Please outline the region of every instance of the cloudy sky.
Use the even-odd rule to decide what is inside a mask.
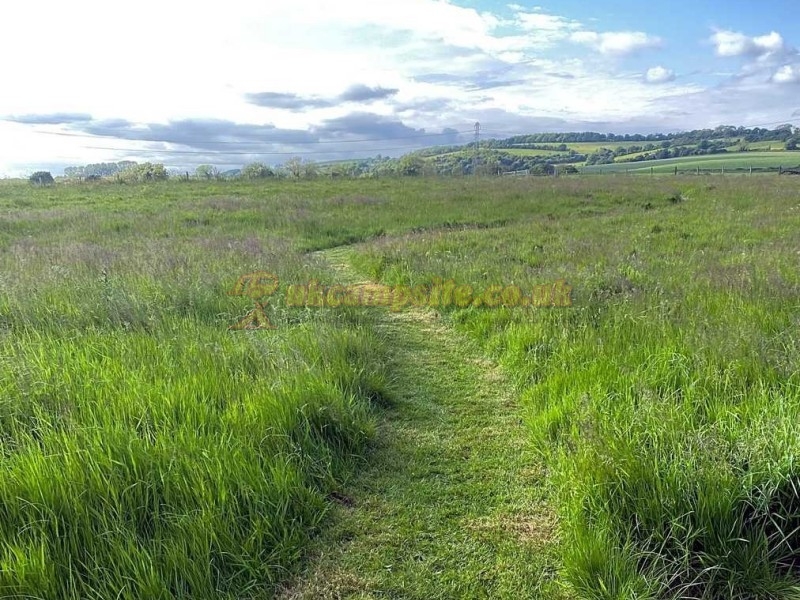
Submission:
[[[59,175],[64,166],[115,160],[152,160],[185,170],[206,162],[224,169],[255,161],[277,164],[294,155],[313,160],[399,154],[422,146],[469,141],[476,120],[488,138],[544,131],[610,131],[623,133],[683,130],[724,124],[754,126],[800,125],[800,27],[796,0],[687,1],[569,0],[508,3],[490,0],[230,0],[226,2],[143,0],[125,4],[92,0],[28,0],[4,5],[0,31],[0,176],[19,176],[44,167]]]

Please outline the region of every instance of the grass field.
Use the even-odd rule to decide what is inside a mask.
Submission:
[[[570,143],[566,143],[567,147],[574,150],[578,153],[583,154],[590,154],[604,148],[614,150],[621,147],[626,147],[632,145],[643,145],[642,142],[619,143],[615,142],[574,142]]]
[[[777,140],[745,143],[748,151],[785,151],[785,142]],[[742,146],[741,142],[728,147],[728,152],[738,152]]]
[[[511,149],[503,149],[502,151],[513,155],[522,156],[551,156],[558,155],[563,153],[557,151],[534,149],[517,149],[513,148]]]
[[[616,157],[613,164],[582,166],[581,171],[588,174],[593,173],[645,172],[664,173],[674,172],[675,167],[684,171],[700,168],[702,170],[746,170],[784,167],[791,168],[800,166],[800,152],[786,151],[782,142],[773,141],[748,144],[748,152],[740,152],[740,144],[730,146],[728,154],[722,154],[633,162],[632,159],[649,152],[639,152]],[[587,155],[604,148],[613,149],[635,145],[645,145],[641,142],[603,144],[602,142],[566,143],[568,149]],[[564,153],[548,150],[521,148],[501,149],[500,151],[519,156],[556,156]],[[467,150],[443,154],[437,156],[470,155]]]
[[[702,170],[737,170],[773,168],[777,169],[778,167],[791,168],[800,166],[800,152],[786,151],[757,151],[753,152],[686,157],[638,162],[619,163],[582,167],[582,172],[589,173],[650,172],[651,168],[655,173],[671,173],[676,167],[680,170],[690,170],[698,168]]]
[[[639,156],[643,156],[651,153],[654,151],[643,151],[641,152],[631,153],[615,157],[615,162],[626,162],[630,163],[633,159]],[[697,145],[683,145],[681,146],[675,146],[672,148],[695,148]],[[738,151],[738,147],[736,150]]]
[[[556,151],[532,149],[515,149],[498,149],[499,152],[504,152],[512,155],[521,156],[552,156],[562,154],[564,154]],[[436,155],[432,157],[425,157],[429,160],[436,157],[455,156],[460,156],[469,157],[474,156],[474,150],[460,150],[462,151],[449,152]]]
[[[800,598],[800,421],[800,302],[797,250],[800,246],[800,180],[776,176],[348,180],[299,182],[176,182],[131,186],[101,184],[43,187],[0,181],[0,453],[0,597],[7,598],[549,598]],[[525,290],[564,279],[572,289],[572,307],[542,308],[472,303],[392,311],[378,308],[295,308],[277,292],[263,309],[276,330],[231,330],[254,307],[251,298],[231,294],[242,274],[273,272],[284,286],[296,282],[429,286],[450,279],[479,293],[495,284]]]

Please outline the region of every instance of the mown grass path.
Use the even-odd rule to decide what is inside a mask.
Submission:
[[[347,484],[325,531],[314,543],[305,571],[283,591],[282,598],[551,598],[562,595],[555,579],[554,544],[558,528],[547,497],[543,467],[531,451],[513,389],[500,370],[466,338],[449,328],[435,311],[412,310],[386,314],[378,326],[393,349],[390,367],[396,398],[381,417],[376,441],[366,463]],[[344,283],[359,281],[347,265],[347,248],[324,252]]]

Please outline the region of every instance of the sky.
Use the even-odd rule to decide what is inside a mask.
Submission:
[[[4,5],[0,29],[0,177],[23,176],[41,168],[60,175],[64,167],[121,160],[152,161],[185,171],[207,163],[224,170],[252,162],[278,164],[294,156],[317,161],[401,154],[423,146],[471,142],[477,121],[483,138],[552,131],[593,131],[623,133],[669,132],[725,125],[761,126],[800,125],[800,27],[795,0],[760,0],[643,2],[631,0],[504,2],[489,0],[229,0],[225,2],[142,0],[127,4],[94,0],[28,0]]]

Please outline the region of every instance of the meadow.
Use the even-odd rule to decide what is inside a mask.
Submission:
[[[800,598],[800,350],[797,333],[800,322],[800,180],[768,175],[749,177],[615,177],[402,179],[58,185],[46,188],[0,181],[0,496],[0,596],[10,598],[288,598],[314,597],[481,598]],[[494,285],[534,286],[564,279],[573,287],[571,308],[481,306],[413,309],[400,313],[368,308],[308,309],[288,307],[277,293],[264,308],[276,330],[230,330],[253,306],[248,298],[229,294],[242,274],[269,270],[286,283],[309,281],[417,286],[449,279],[481,289]]]
[[[651,173],[651,168],[654,173],[664,174],[672,173],[676,167],[683,172],[696,169],[720,172],[724,169],[729,172],[734,170],[748,171],[751,167],[755,170],[763,169],[796,168],[800,165],[800,154],[792,151],[776,150],[769,151],[765,148],[759,151],[739,152],[724,154],[717,154],[635,162],[616,162],[612,164],[597,165],[581,167],[581,171],[585,173]]]

